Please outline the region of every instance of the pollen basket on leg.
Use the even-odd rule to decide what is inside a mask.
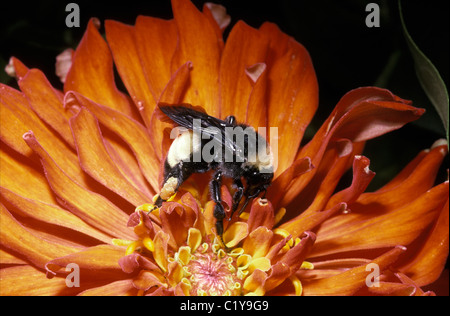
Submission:
[[[170,177],[164,184],[163,188],[161,190],[160,197],[164,200],[168,200],[171,196],[175,194],[176,189],[178,185],[178,181],[177,178],[173,177]]]

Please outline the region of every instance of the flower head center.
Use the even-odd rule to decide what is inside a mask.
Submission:
[[[190,281],[192,286],[191,291],[191,295],[233,295],[242,286],[235,272],[236,270],[233,264],[233,258],[226,255],[220,259],[218,253],[209,252],[202,254],[195,254],[186,267],[186,271],[191,274]]]

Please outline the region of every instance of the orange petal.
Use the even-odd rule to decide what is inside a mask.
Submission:
[[[240,242],[245,238],[248,236],[248,226],[246,223],[242,222],[235,222],[227,228],[223,235],[223,240],[226,246],[229,248],[235,247]]]
[[[70,126],[72,129],[74,138],[76,142],[79,160],[84,171],[106,187],[124,198],[136,207],[148,202],[151,198],[145,195],[128,181],[124,174],[123,175],[111,158],[104,144],[104,141],[97,121],[93,115],[86,109],[82,108],[79,113],[70,120]]]
[[[446,264],[449,250],[449,204],[448,199],[440,214],[433,226],[431,233],[427,237],[424,244],[421,247],[415,254],[414,258],[410,259],[408,264],[399,268],[400,271],[407,275],[416,282],[420,287],[432,283],[438,279]]]
[[[277,262],[281,262],[285,264],[290,267],[291,275],[297,271],[301,266],[303,262],[306,257],[310,252],[313,246],[316,239],[316,235],[310,231],[306,231],[302,237],[299,243],[290,249],[277,260]]]
[[[24,77],[29,70],[29,68],[24,65],[20,60],[15,57],[11,57],[8,64],[5,68],[5,72],[9,75],[13,77],[15,77],[20,80],[23,76]]]
[[[126,178],[142,192],[149,196],[153,196],[155,192],[145,177],[131,148],[120,138],[118,136],[107,129],[102,129],[104,143],[111,158]]]
[[[140,290],[144,290],[145,291],[154,286],[163,286],[163,284],[160,279],[153,272],[145,270],[141,270],[138,275],[138,276],[133,279],[133,283],[134,287]]]
[[[179,39],[178,46],[172,61],[172,72],[188,61],[192,62],[193,68],[191,72],[191,86],[186,92],[183,102],[203,106],[208,114],[217,117],[219,116],[219,109],[217,101],[218,91],[219,68],[222,40],[215,31],[215,27],[209,19],[203,14],[188,0],[172,0],[172,6],[174,18],[178,29]]]
[[[231,17],[227,14],[226,9],[224,6],[217,4],[208,2],[203,5],[203,12],[208,19],[212,22],[214,22],[210,24],[218,26],[216,28],[216,32],[219,38],[221,36],[224,29],[228,26],[231,20]]]
[[[185,64],[181,65],[179,69],[174,72],[171,77],[158,99],[158,103],[163,103],[174,104],[181,103],[182,98],[183,94],[189,83],[189,75],[192,68],[192,62],[186,62]]]
[[[433,186],[438,171],[444,158],[448,154],[447,145],[436,147],[430,150],[425,150],[418,154],[416,158],[409,164],[392,180],[373,194],[375,196],[379,196],[383,195],[382,199],[386,201],[388,199],[393,203],[395,198],[396,202],[401,204],[401,197],[407,197],[413,189],[416,194],[423,193]],[[367,197],[365,196],[360,199],[361,203],[365,200],[370,198],[370,194],[367,194]],[[390,194],[387,192],[396,192],[396,194]]]
[[[387,90],[374,87],[365,87],[352,90],[342,97],[329,117],[315,135],[312,141],[304,147],[297,157],[311,157],[313,164],[317,165],[317,160],[320,160],[325,149],[331,139],[339,139],[343,138],[351,140],[353,142],[361,142],[381,135],[399,128],[405,124],[419,118],[424,112],[424,110],[410,106],[408,101],[400,99]]]
[[[423,194],[433,186],[436,174],[443,159],[446,153],[446,146],[440,146],[433,149],[427,153],[419,154],[417,158],[401,172],[401,178],[397,178],[378,191],[371,193],[365,193],[360,196],[357,201],[351,204],[352,214],[346,214],[349,216],[340,216],[335,219],[328,220],[326,224],[326,230],[321,233],[333,232],[337,231],[345,227],[353,221],[357,222],[361,222],[387,212],[401,208],[411,203],[414,198]]]
[[[268,74],[267,65],[264,63],[257,63],[246,68],[246,74],[251,76],[254,82],[252,90],[248,100],[246,122],[247,124],[253,127],[265,138],[270,142],[269,135],[270,128],[268,124],[268,114],[267,96]],[[266,131],[266,136],[262,131],[258,131],[258,127],[269,127]],[[278,153],[277,149],[274,145],[271,149],[275,157]]]
[[[71,272],[65,269],[68,264],[75,263],[79,266],[81,276],[85,276],[85,280],[87,281],[92,277],[96,277],[100,278],[103,276],[109,276],[113,275],[118,278],[125,275],[118,263],[120,258],[124,256],[125,250],[124,248],[111,245],[97,245],[99,246],[90,247],[74,253],[61,257],[59,257],[48,262],[45,266],[50,278],[60,272],[65,273]]]
[[[397,272],[395,275],[403,284],[410,286],[414,288],[414,290],[411,294],[411,295],[418,296],[422,296],[427,295],[418,285],[417,283],[416,283],[410,278],[404,274],[402,273]]]
[[[279,204],[286,206],[289,213],[290,206],[294,206],[301,210],[309,208],[319,209],[323,209],[328,201],[329,197],[334,193],[338,182],[344,174],[352,165],[355,155],[360,155],[364,147],[364,142],[360,143],[353,143],[345,138],[331,142],[319,159],[315,159],[318,164],[307,173],[292,180],[288,190]],[[311,164],[314,157],[311,157]],[[311,203],[314,202],[314,208]]]
[[[169,80],[173,78],[171,70],[171,62],[177,43],[178,38],[176,25],[174,20],[167,21],[158,18],[139,16],[136,21],[134,33],[134,39],[142,69],[149,91],[152,95],[153,103],[149,101],[143,104],[140,110],[146,124],[152,135],[151,140],[155,153],[156,157],[161,160],[163,155],[161,150],[163,126],[168,125],[154,119],[155,106],[160,100],[161,94],[168,84]],[[127,61],[123,59],[123,67],[127,68]],[[126,54],[127,49],[120,48]]]
[[[1,296],[44,296],[67,295],[72,295],[77,294],[80,290],[80,288],[67,286],[65,278],[56,278],[48,279],[43,272],[31,266],[16,266],[5,268],[0,270],[0,278]]]
[[[334,276],[316,280],[302,280],[303,288],[303,292],[305,296],[328,295],[351,295],[366,285],[366,277],[370,274],[366,270],[367,265],[363,265],[351,269]],[[406,249],[403,247],[396,247],[371,261],[378,265],[381,272],[393,264]]]
[[[258,198],[253,201],[251,207],[249,217],[247,222],[249,231],[251,232],[261,226],[267,227],[268,229],[272,229],[274,222],[274,211],[272,205],[270,201],[263,199]]]
[[[354,157],[353,166],[353,177],[351,185],[347,188],[333,195],[328,202],[327,207],[331,207],[338,203],[343,202],[349,204],[353,203],[366,189],[372,179],[375,175],[375,173],[369,169],[370,162],[368,158],[358,155]]]
[[[302,220],[312,214],[325,210],[330,197],[334,192],[342,176],[348,168],[349,163],[353,161],[353,151],[345,151],[345,155],[341,155],[339,143],[333,143],[333,145],[325,154],[318,168],[314,169],[300,177],[302,179],[294,180],[280,203],[282,205],[291,199],[296,198],[288,204],[286,214],[282,220],[290,220],[286,225],[293,227],[297,220]],[[292,195],[300,188],[296,187],[304,185],[308,179],[310,173],[316,173],[318,177],[314,177],[307,186],[298,193],[296,197]],[[302,232],[295,228],[296,235]],[[290,219],[293,215],[300,214],[295,217]],[[342,204],[336,201],[337,205]],[[334,208],[333,204],[330,208]],[[291,231],[291,227],[287,230]],[[304,208],[305,210],[301,212]]]
[[[31,69],[19,82],[20,89],[22,90],[29,101],[31,107],[41,119],[58,132],[59,135],[73,148],[75,148],[74,141],[68,123],[68,121],[73,114],[63,108],[63,96],[61,92],[53,88],[43,73],[37,69]]]
[[[168,263],[168,268],[167,279],[169,283],[172,287],[174,287],[180,282],[184,275],[182,264],[176,261],[175,261]]]
[[[269,291],[275,288],[279,285],[283,283],[290,275],[291,271],[290,267],[286,264],[282,262],[278,262],[274,265],[273,265],[268,277],[266,281],[265,282],[265,287],[266,291]]]
[[[108,284],[90,288],[86,290],[79,293],[78,295],[85,296],[136,296],[137,290],[133,285],[132,280],[127,279],[125,280],[121,280],[109,283]]]
[[[4,188],[0,186],[0,193],[4,204],[6,200],[11,205],[13,205],[16,212],[17,213],[25,218],[30,217],[48,224],[56,225],[61,234],[67,234],[68,230],[64,230],[61,228],[67,228],[71,230],[76,231],[104,242],[110,242],[111,238],[90,226],[76,216],[66,210],[61,208],[57,205],[49,204],[26,198]],[[77,239],[82,242],[82,237]]]
[[[189,227],[192,227],[194,220],[187,215],[187,211],[181,204],[174,202],[166,202],[160,210],[160,217],[163,231],[170,236],[169,244],[172,248],[176,249],[185,243],[187,239]]]
[[[154,244],[155,248],[153,255],[155,261],[161,269],[165,272],[167,271],[167,266],[168,260],[167,256],[168,250],[168,244],[170,237],[169,235],[162,231],[159,231],[155,236],[154,240]]]
[[[345,203],[339,203],[331,208],[324,211],[320,211],[309,209],[298,216],[292,220],[287,222],[280,226],[281,229],[284,229],[290,233],[295,238],[299,237],[303,232],[313,229],[322,223],[327,219],[336,214],[341,213],[346,210],[347,206]]]
[[[400,178],[396,178],[380,189],[375,192],[365,193],[360,196],[356,202],[352,203],[351,207],[355,215],[359,212],[367,214],[371,214],[383,211],[385,212],[402,207],[410,203],[412,199],[410,195],[414,192],[413,198],[424,193],[433,186],[437,172],[447,152],[446,147],[438,147],[433,149],[427,153],[423,152],[415,160],[420,159],[420,161],[414,161],[403,170],[400,174]]]
[[[399,128],[408,122],[418,119],[426,110],[415,108],[403,103],[382,100],[384,101],[370,101],[366,103],[361,103],[360,106],[353,108],[347,116],[341,118],[342,122],[336,132],[340,138],[345,138],[350,139],[355,142],[363,141],[374,138],[391,131]],[[380,124],[379,120],[383,121]]]
[[[312,162],[315,166],[319,165],[327,148],[333,140],[347,139],[352,142],[362,142],[399,128],[405,124],[418,118],[423,114],[424,110],[410,106],[408,101],[400,99],[387,90],[373,87],[357,88],[349,92],[339,101],[332,113],[312,139],[307,145],[302,148],[297,157],[310,157]],[[296,182],[295,186],[300,186],[305,183],[308,183],[315,174],[314,169],[313,172],[307,174]],[[296,187],[295,191],[299,192]]]
[[[265,257],[272,261],[278,256],[281,250],[286,246],[288,242],[292,240],[292,236],[290,235],[285,236],[283,235],[284,239],[283,237],[280,241],[279,238],[280,235],[276,234],[273,242],[274,244],[270,249],[268,253],[267,253]],[[279,240],[275,240],[276,237]]]
[[[17,265],[26,265],[27,263],[26,261],[18,257],[20,256],[12,252],[10,253],[5,249],[0,248],[0,264],[5,266],[10,265],[8,266]]]
[[[265,256],[268,252],[270,248],[273,235],[273,232],[267,228],[263,226],[261,226],[251,232],[244,241],[243,246],[244,252],[250,255],[254,258]]]
[[[199,206],[197,201],[190,192],[186,192],[181,198],[181,203],[184,207],[186,214],[186,221],[188,224],[188,235],[190,229],[194,228],[199,229],[203,233],[204,225],[204,215]]]
[[[99,33],[95,25],[99,21],[91,18],[86,31],[73,56],[73,60],[71,68],[67,75],[64,87],[65,92],[73,90],[78,92],[97,103],[107,106],[131,117],[135,116],[135,111],[132,107],[129,98],[119,91],[114,83],[113,60],[108,46]]]
[[[78,93],[72,92],[66,94],[65,99],[65,106],[70,108],[71,106],[77,107],[84,106],[90,110],[101,123],[116,134],[130,147],[134,154],[145,177],[152,186],[156,192],[159,191],[159,184],[157,178],[159,173],[160,163],[157,159],[151,145],[150,137],[146,129],[138,122],[119,112],[91,101]]]
[[[45,177],[39,169],[37,169],[38,165],[27,160],[23,157],[14,152],[6,146],[0,146],[0,167],[1,186],[13,192],[22,196],[26,196],[31,199],[51,204],[57,204],[55,197],[51,190]],[[16,175],[28,175],[25,177],[19,177]]]
[[[135,105],[141,113],[141,117],[147,125],[150,114],[154,108],[156,103],[156,98],[152,94],[147,81],[142,60],[139,57],[138,44],[135,36],[136,28],[113,20],[106,20],[105,27],[106,37],[114,59],[116,67],[125,86]]]
[[[136,21],[135,34],[134,34],[140,60],[142,64],[145,77],[148,83],[148,86],[155,102],[158,100],[163,90],[170,79],[172,74],[171,67],[171,61],[176,48],[178,39],[177,28],[174,20],[165,20],[151,17],[139,16]],[[145,107],[145,113],[150,117],[155,107]],[[124,67],[128,64],[125,60]]]
[[[4,247],[11,250],[37,267],[42,268],[45,266],[46,262],[56,257],[69,254],[79,250],[75,247],[71,247],[55,243],[49,242],[47,240],[34,235],[27,229],[17,222],[3,205],[0,204],[1,221],[0,222],[1,229],[0,230],[0,240],[2,247]]]
[[[185,90],[189,83],[189,74],[192,66],[190,62],[187,62],[178,69],[171,77],[158,99],[158,103],[177,104],[181,101]],[[160,160],[163,160],[167,152],[164,148],[163,144],[164,132],[165,128],[173,128],[173,124],[162,121],[158,114],[160,109],[155,109],[151,114],[151,119],[148,128],[152,137],[151,138],[153,146]]]
[[[22,140],[20,141],[21,136],[31,128],[37,132],[48,136],[50,131],[43,125],[41,121],[29,107],[29,103],[24,94],[6,85],[0,84],[0,103],[2,114],[0,117],[0,123],[2,127],[0,131],[0,138],[8,145],[16,151],[25,156],[30,156],[31,151]]]
[[[125,227],[129,217],[105,197],[85,189],[63,172],[51,157],[39,143],[32,132],[24,134],[24,139],[26,142],[40,158],[44,168],[47,179],[53,191],[61,200],[65,207],[91,225],[112,236],[125,239],[133,239],[133,234]]]
[[[405,180],[409,178],[416,170],[420,164],[423,159],[427,156],[428,151],[427,150],[423,150],[412,160],[391,180],[381,188],[377,190],[378,193],[384,191],[388,191],[405,182]],[[434,171],[437,168],[433,168]]]
[[[274,180],[270,187],[268,191],[268,198],[272,203],[276,207],[280,205],[279,201],[284,197],[280,193],[288,188],[292,180],[298,177],[307,172],[311,171],[315,167],[311,164],[311,160],[308,156],[307,158],[298,159],[287,169]]]
[[[246,70],[248,66],[264,62],[267,55],[268,45],[268,39],[257,30],[249,26],[242,21],[238,21],[233,27],[227,39],[222,55],[220,66],[220,102],[221,116],[225,117],[229,115],[234,115],[238,122],[247,122],[247,106],[254,83],[246,74]],[[264,109],[264,104],[259,104],[259,110]]]
[[[255,294],[259,296],[261,296],[265,294],[264,284],[267,278],[267,274],[264,272],[258,269],[256,269],[250,276],[246,278],[244,282],[243,287],[247,292],[250,292]]]
[[[397,209],[388,210],[388,212],[384,212],[379,208],[377,214],[371,213],[364,215],[360,213],[353,213],[341,215],[324,222],[318,231],[318,239],[313,250],[312,256],[319,256],[339,252],[355,250],[381,248],[401,244],[407,245],[420,235],[427,226],[434,221],[448,198],[448,181],[431,189],[406,205]]]
[[[294,160],[305,130],[316,110],[318,105],[318,85],[311,59],[305,48],[300,44],[280,31],[276,25],[266,22],[260,29],[262,33],[267,34],[270,44],[269,56],[267,57],[269,102],[268,117],[269,127],[277,127],[279,136],[278,143],[279,152],[276,176],[280,174],[290,166]]]
[[[145,257],[135,252],[131,253],[131,254],[124,256],[119,259],[118,263],[123,271],[126,273],[130,274],[134,272],[138,269],[150,270],[155,271],[159,271],[159,267],[153,262]]]
[[[45,147],[56,162],[64,167],[65,172],[79,183],[89,187],[89,179],[86,178],[79,165],[78,158],[71,148],[69,147],[55,135],[54,131],[47,127],[41,120],[29,107],[28,102],[23,93],[9,87],[3,86],[1,92],[0,106],[2,107],[2,114],[0,117],[1,123],[5,122],[5,128],[1,128],[1,138],[13,149],[26,156],[30,155],[30,149],[24,148],[25,143],[22,138],[23,134],[31,130]]]
[[[413,286],[405,284],[392,282],[380,282],[379,281],[378,286],[369,287],[368,290],[371,293],[376,295],[391,296],[412,296],[416,290],[417,289]]]
[[[205,219],[204,223],[205,233],[208,235],[215,231],[215,225],[216,221],[214,216],[213,214],[214,212],[215,202],[211,201],[208,201],[205,206],[204,208],[204,212],[203,214]],[[227,222],[229,221],[224,221],[224,228],[226,228]]]

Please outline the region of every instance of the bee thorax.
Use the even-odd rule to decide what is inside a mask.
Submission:
[[[201,145],[201,141],[200,137],[197,133],[193,133],[189,130],[190,131],[185,131],[180,134],[173,142],[169,150],[167,157],[167,161],[170,167],[174,167],[176,165],[181,161],[189,161],[192,153],[200,150]]]

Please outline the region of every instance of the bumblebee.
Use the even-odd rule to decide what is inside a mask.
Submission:
[[[164,164],[164,180],[162,189],[155,202],[155,207],[161,207],[163,202],[167,200],[176,193],[181,184],[194,173],[204,173],[210,170],[214,171],[210,184],[211,199],[215,202],[214,215],[216,222],[216,232],[222,239],[223,229],[223,221],[226,216],[221,197],[222,176],[231,178],[236,189],[233,198],[230,220],[243,199],[239,214],[243,212],[251,199],[265,193],[273,178],[273,156],[270,146],[266,140],[251,127],[245,124],[238,124],[234,116],[229,116],[224,120],[213,117],[187,104],[179,105],[171,105],[159,104],[159,108],[166,117],[162,119],[177,124],[181,127],[181,132],[173,141],[167,154]]]

